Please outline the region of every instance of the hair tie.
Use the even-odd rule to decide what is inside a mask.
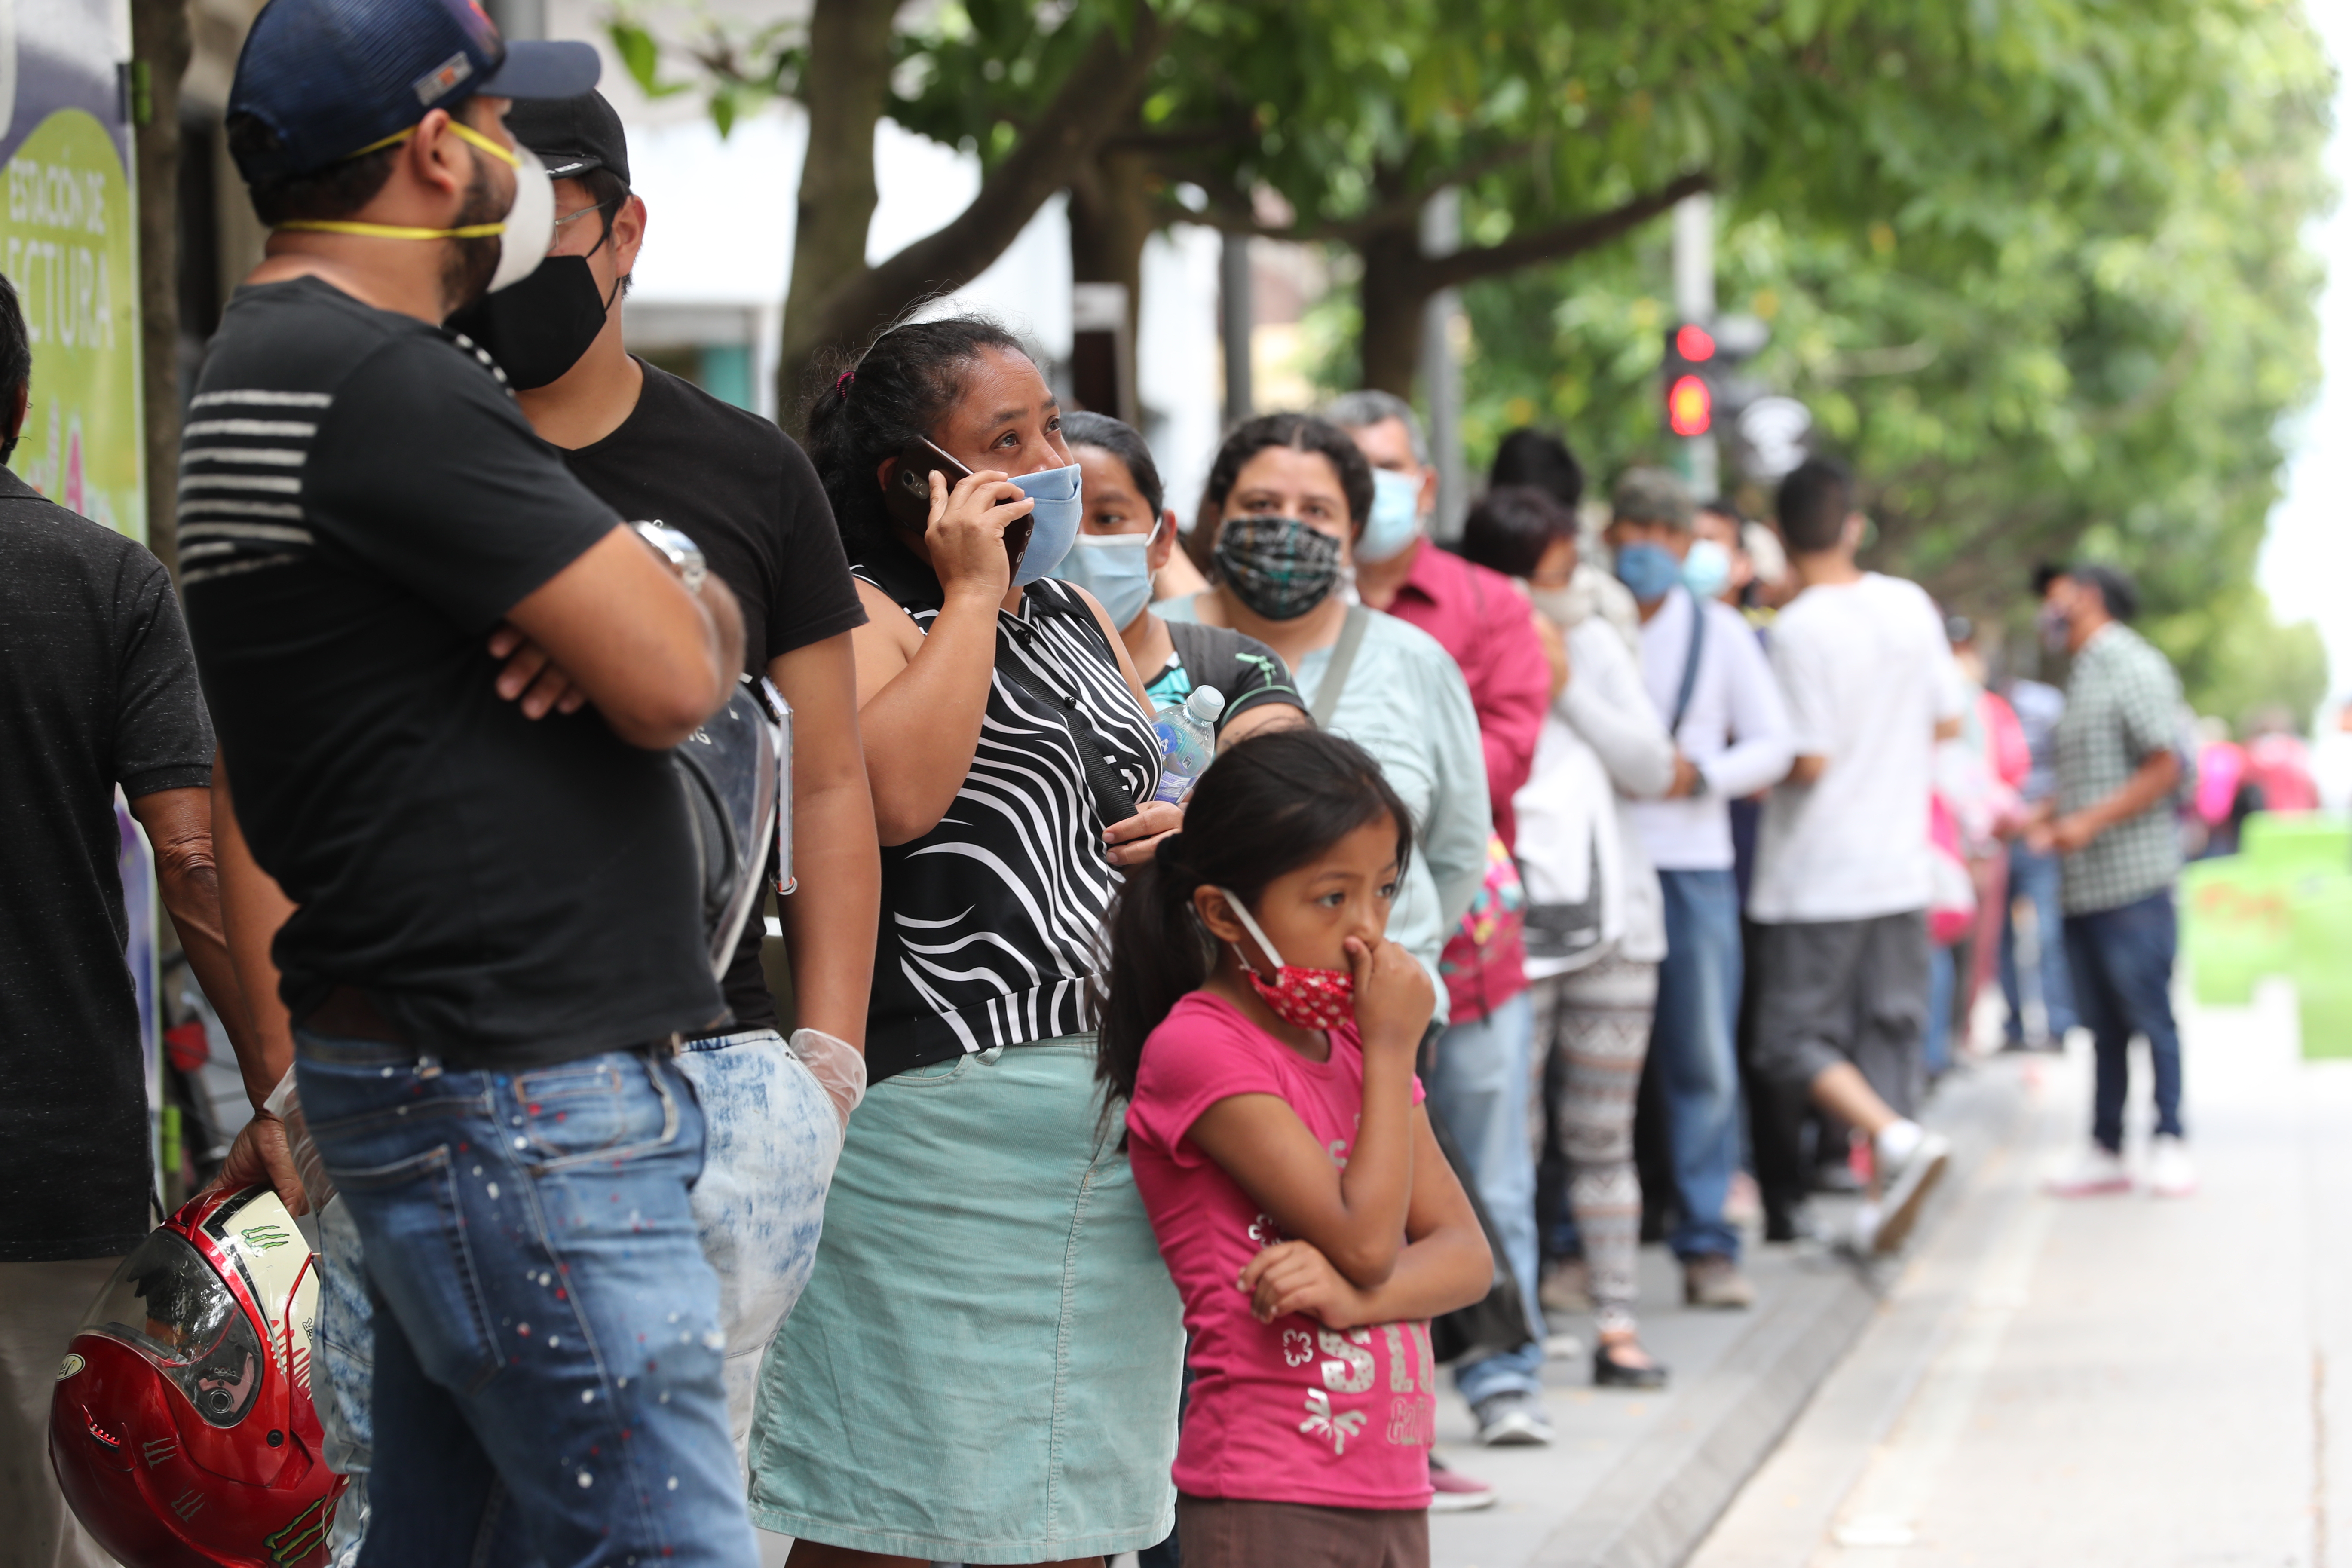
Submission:
[[[1182,835],[1181,829],[1162,837],[1154,847],[1154,859],[1159,866],[1164,868],[1180,871],[1184,869],[1180,858],[1181,852],[1181,841]]]
[[[856,379],[856,373],[853,369],[843,372],[835,384],[835,389],[838,397],[845,401],[848,395],[848,386]]]

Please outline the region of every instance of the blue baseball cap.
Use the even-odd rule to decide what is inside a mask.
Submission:
[[[269,0],[254,22],[238,59],[226,111],[232,153],[247,182],[309,173],[359,153],[415,126],[433,109],[452,110],[479,93],[520,100],[575,97],[594,88],[602,67],[593,46],[578,41],[507,41],[474,0]]]

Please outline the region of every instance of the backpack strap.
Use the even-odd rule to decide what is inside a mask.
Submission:
[[[1706,641],[1706,605],[1695,595],[1690,595],[1693,610],[1693,624],[1675,710],[1668,727],[1669,738],[1677,739],[1693,696]]]

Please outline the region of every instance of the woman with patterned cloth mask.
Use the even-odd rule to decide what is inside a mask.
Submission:
[[[1286,661],[1318,725],[1356,742],[1373,755],[1412,813],[1420,839],[1392,909],[1386,934],[1419,959],[1438,985],[1438,1024],[1446,1020],[1438,955],[1486,879],[1491,816],[1475,712],[1461,671],[1434,638],[1401,620],[1342,602],[1336,591],[1342,568],[1374,505],[1372,471],[1352,437],[1326,420],[1280,413],[1247,420],[1228,437],[1212,467],[1197,528],[1211,531],[1215,583],[1206,592],[1159,606],[1165,617],[1231,627],[1268,645]]]
[[[1118,868],[1149,858],[1181,813],[1152,800],[1160,753],[1141,686],[1109,617],[1093,597],[1048,575],[1070,547],[1084,504],[1054,395],[1014,338],[986,321],[966,318],[898,325],[815,394],[807,416],[808,447],[836,517],[870,621],[854,632],[861,727],[882,852],[882,912],[866,1042],[871,1088],[848,1130],[809,1288],[765,1359],[750,1444],[751,1514],[760,1525],[794,1536],[798,1568],[895,1560],[1038,1563],[1097,1558],[1151,1545],[1169,1532],[1181,1332],[1178,1300],[1097,1088],[1092,989]]]

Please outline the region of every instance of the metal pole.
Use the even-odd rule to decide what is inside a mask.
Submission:
[[[1224,414],[1228,428],[1251,416],[1254,404],[1252,350],[1254,318],[1249,236],[1228,233],[1223,236],[1219,265],[1220,293],[1219,327],[1223,353]]]
[[[1461,369],[1454,346],[1452,326],[1461,309],[1458,292],[1449,289],[1433,294],[1423,306],[1420,354],[1423,388],[1427,406],[1431,459],[1439,471],[1439,492],[1431,531],[1437,539],[1449,542],[1458,537],[1468,506],[1469,484],[1465,464],[1461,426],[1463,395]],[[1421,244],[1424,256],[1448,255],[1459,247],[1460,199],[1457,188],[1446,187],[1425,203],[1421,216]]]
[[[488,10],[502,36],[510,39],[539,39],[546,37],[546,0],[488,0]]]
[[[1675,306],[1680,321],[1705,323],[1712,321],[1717,310],[1713,251],[1714,224],[1711,195],[1701,194],[1683,198],[1673,210],[1672,263]],[[1714,498],[1719,491],[1718,449],[1714,433],[1681,439],[1677,466],[1699,500]]]

